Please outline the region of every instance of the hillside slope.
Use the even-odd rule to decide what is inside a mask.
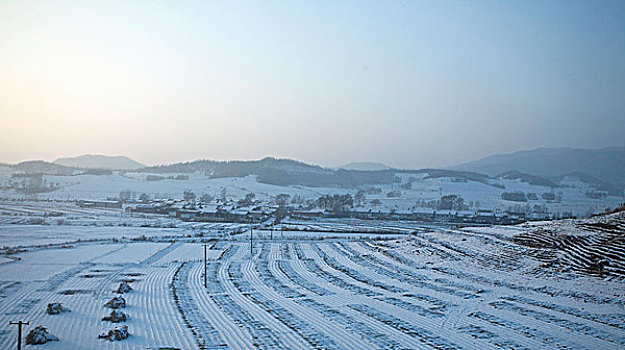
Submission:
[[[55,164],[63,165],[68,167],[89,168],[123,170],[132,170],[144,167],[146,166],[126,156],[115,156],[93,155],[83,155],[75,157],[61,158],[54,161]]]
[[[553,256],[546,256],[544,268],[551,268],[562,269],[571,268],[580,273],[608,278],[616,278],[621,279],[625,278],[625,212],[621,211],[616,213],[582,220],[567,220],[536,224],[527,224],[530,230],[512,238],[519,244],[545,250],[553,250]]]
[[[609,183],[621,189],[625,188],[625,146],[599,149],[541,148],[529,151],[522,151],[513,153],[492,155],[488,157],[456,166],[450,169],[472,171],[487,174],[493,176],[513,170],[529,174],[550,178],[572,173],[584,173]]]

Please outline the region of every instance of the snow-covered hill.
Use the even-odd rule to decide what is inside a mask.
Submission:
[[[82,155],[77,157],[60,158],[54,161],[55,164],[59,164],[64,166],[80,168],[110,169],[119,170],[132,170],[144,167],[146,166],[126,156],[116,156],[94,155]]]
[[[586,174],[611,184],[621,190],[625,187],[625,147],[610,147],[612,148],[595,149],[547,148],[540,148],[535,150],[493,155],[479,160],[473,161],[456,166],[450,169],[473,171],[493,176],[512,170],[516,170],[525,173],[551,178],[576,172]]]
[[[479,210],[546,211],[553,213],[569,212],[577,216],[583,216],[603,211],[607,207],[612,208],[623,202],[623,197],[610,195],[575,177],[563,177],[556,187],[513,176],[494,178],[470,175],[460,176],[464,173],[434,171],[424,172],[390,172],[393,182],[349,187],[325,186],[279,185],[263,182],[257,175],[217,177],[198,171],[190,173],[172,173],[114,172],[110,174],[43,175],[41,179],[25,177],[12,177],[20,173],[5,167],[0,173],[0,197],[19,199],[56,199],[61,200],[118,198],[121,191],[130,191],[135,199],[144,193],[153,199],[171,199],[182,198],[185,191],[190,191],[199,196],[206,194],[219,198],[224,193],[228,199],[235,200],[242,199],[247,193],[254,193],[257,200],[271,202],[281,193],[302,200],[316,200],[319,196],[351,193],[354,197],[360,190],[363,196],[355,205],[354,210],[363,211],[407,213],[440,210],[439,202],[443,196],[454,195],[462,198],[463,204],[452,209],[456,210],[469,210],[474,212]],[[504,193],[522,193],[519,201],[503,199]],[[40,185],[41,191],[27,192],[23,189],[31,182]]]
[[[338,169],[353,170],[362,171],[373,171],[386,170],[391,168],[385,165],[385,164],[373,162],[352,162],[335,168]]]

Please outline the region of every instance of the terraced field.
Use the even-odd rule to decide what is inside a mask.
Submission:
[[[540,236],[539,231],[550,232],[546,226],[454,230],[440,228],[386,239],[382,233],[376,238],[333,238],[313,239],[313,230],[297,238],[256,239],[250,253],[250,243],[238,234],[209,244],[207,271],[208,285],[204,288],[204,266],[201,242],[132,242],[92,245],[75,264],[68,264],[50,277],[37,280],[20,280],[8,274],[0,275],[0,349],[15,348],[15,330],[7,322],[19,319],[31,321],[31,326],[42,324],[61,340],[38,347],[56,349],[139,349],[165,347],[185,349],[485,349],[623,349],[625,345],[625,285],[619,269],[623,219],[617,217],[612,226],[598,225],[590,221],[574,223],[579,230],[595,231],[576,235],[587,240],[582,244]],[[116,325],[100,320],[110,311],[102,305],[112,297],[119,281],[128,281],[134,290],[124,294],[130,339],[110,342],[96,337]],[[604,255],[610,262],[603,274],[589,273],[581,267],[585,256],[603,251],[610,248]],[[54,301],[61,302],[72,311],[58,315],[45,315],[45,305]],[[18,259],[4,264],[23,264]],[[31,264],[24,264],[23,269],[33,268]]]
[[[612,215],[611,217],[579,222],[572,222],[567,224],[557,223],[544,227],[538,227],[514,238],[517,243],[530,247],[550,249],[557,256],[550,261],[545,262],[550,266],[573,269],[578,273],[603,277],[607,279],[615,279],[622,280],[625,276],[625,218],[621,215]]]

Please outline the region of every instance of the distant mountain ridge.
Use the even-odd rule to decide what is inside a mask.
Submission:
[[[610,184],[619,189],[625,188],[625,147],[612,147],[600,149],[547,148],[539,148],[534,150],[494,155],[452,167],[450,169],[476,172],[494,176],[508,172],[515,171],[551,179],[572,173],[585,174]]]
[[[52,163],[69,167],[95,169],[127,170],[135,170],[146,166],[126,156],[117,156],[91,155],[88,154],[74,157],[60,158]]]
[[[333,169],[337,169],[354,170],[363,171],[372,171],[387,170],[391,168],[383,163],[371,162],[352,162],[335,168]]]
[[[360,170],[339,168],[328,168],[290,159],[280,159],[269,157],[258,160],[242,161],[238,160],[230,161],[200,160],[163,165],[145,167],[127,157],[112,157],[88,155],[72,158],[61,158],[53,163],[42,161],[27,161],[8,166],[25,173],[39,173],[51,175],[71,175],[82,174],[103,175],[115,170],[120,170],[154,174],[175,174],[199,172],[210,178],[240,177],[255,176],[258,182],[281,186],[293,186],[352,188],[382,184],[400,183],[410,177],[401,174],[410,174],[421,175],[423,179],[434,178],[450,178],[456,182],[473,181],[496,187],[502,186],[499,179],[517,180],[531,184],[554,188],[560,186],[563,179],[567,177],[574,177],[587,184],[594,190],[606,192],[614,196],[622,196],[625,185],[625,148],[608,148],[600,150],[564,149],[541,149],[496,155],[448,169],[423,169],[419,170],[401,169]],[[350,163],[370,169],[380,168],[380,163]]]
[[[352,187],[367,184],[381,184],[395,181],[394,171],[377,171],[335,170],[290,159],[278,159],[271,157],[267,157],[260,160],[242,161],[221,161],[203,160],[142,168],[136,171],[154,173],[187,173],[199,171],[213,178],[224,177],[243,177],[256,174],[258,182],[282,186],[297,185],[316,187]]]
[[[54,175],[72,175],[75,169],[71,167],[39,160],[35,160],[33,161],[24,161],[12,166],[15,169],[27,173],[40,173]]]

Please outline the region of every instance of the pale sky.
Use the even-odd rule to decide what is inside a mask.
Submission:
[[[50,160],[83,154],[126,155],[148,165],[200,159],[257,159],[266,156],[286,157],[329,166],[355,161],[374,161],[408,169],[451,165],[493,154],[542,147],[584,147],[624,146],[625,140],[625,1],[255,1],[14,1],[0,0],[0,163],[36,159]]]

